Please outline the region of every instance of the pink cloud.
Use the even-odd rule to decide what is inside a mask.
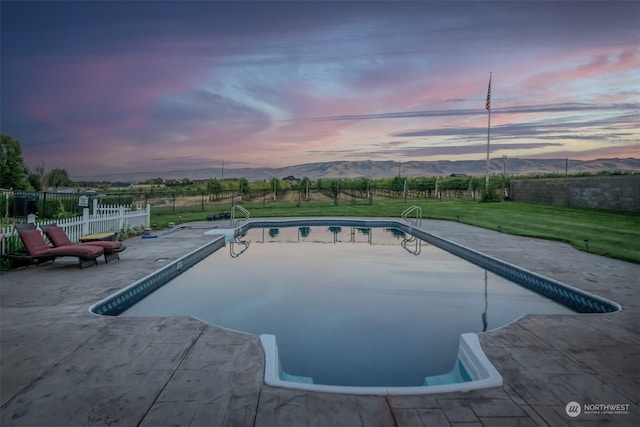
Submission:
[[[620,75],[636,71],[640,65],[640,60],[637,47],[631,46],[615,47],[597,48],[590,50],[577,50],[570,53],[565,52],[542,56],[534,61],[525,64],[521,67],[522,75],[529,76],[521,83],[524,91],[543,97],[554,99],[569,96],[563,89],[571,87],[582,80],[591,79],[597,80],[600,85],[614,86],[626,84],[620,80]],[[531,74],[531,70],[541,70],[540,72]],[[574,95],[579,95],[574,92],[570,93]]]
[[[26,91],[20,107],[30,120],[49,122],[63,129],[65,134],[78,132],[82,135],[81,124],[91,123],[95,126],[89,131],[107,131],[115,126],[127,128],[138,126],[145,121],[143,109],[159,98],[188,88],[192,85],[198,69],[189,58],[153,56],[120,55],[122,56],[78,57],[73,60],[65,59],[64,63],[59,61],[43,60],[32,63],[26,71],[31,77],[32,90]],[[76,116],[83,120],[75,120]]]
[[[55,162],[86,174],[94,169],[162,168],[167,165],[215,162],[221,159],[269,166],[323,160],[319,157],[309,158],[306,153],[352,149],[366,151],[368,144],[409,128],[484,128],[487,122],[484,106],[489,67],[481,68],[497,59],[467,68],[461,58],[443,65],[428,63],[375,64],[351,72],[347,79],[335,74],[327,90],[317,81],[306,81],[294,73],[283,78],[268,67],[252,69],[253,79],[232,81],[244,90],[244,95],[226,97],[212,89],[208,93],[206,83],[219,82],[219,87],[232,86],[226,79],[230,72],[222,67],[214,67],[211,60],[176,52],[179,46],[187,52],[192,44],[177,42],[167,48],[170,53],[114,54],[78,57],[62,62],[39,60],[29,73],[32,85],[18,105],[30,120],[48,125],[33,133],[39,139],[55,143],[55,148],[39,146],[37,152],[27,154],[36,164],[45,153]],[[601,95],[601,102],[626,101],[635,94],[624,84],[618,86],[615,79],[636,72],[640,65],[638,49],[632,46],[612,46],[541,55],[529,49],[519,58],[501,63],[495,71],[493,107],[497,110],[511,106],[551,104],[557,102],[581,102],[583,94],[574,86],[582,81],[611,90]],[[326,121],[298,120],[305,118],[458,108],[477,109],[477,115],[363,121],[355,120]],[[492,126],[550,118],[547,112],[492,115]],[[440,143],[443,139],[425,137],[413,141],[424,145]],[[79,163],[63,153],[80,153],[84,160]],[[292,121],[276,121],[285,117]]]

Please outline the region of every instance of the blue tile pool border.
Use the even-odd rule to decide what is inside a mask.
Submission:
[[[90,312],[100,315],[117,316],[127,309],[141,300],[183,272],[225,245],[225,241],[224,236],[218,236],[211,241],[170,263],[169,264],[94,304],[89,309]]]

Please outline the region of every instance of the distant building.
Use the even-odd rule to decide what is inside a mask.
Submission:
[[[119,191],[124,190],[128,190],[133,188],[133,183],[129,182],[114,182],[116,183],[111,183],[109,189],[112,190]]]
[[[76,186],[82,188],[93,188],[101,186],[99,185],[101,184],[96,181],[75,181]]]
[[[469,175],[462,173],[453,173],[448,176],[452,177],[466,177]]]
[[[287,182],[291,185],[296,185],[298,184],[300,180],[291,175],[282,179],[282,181],[286,181]]]
[[[71,187],[55,187],[54,191],[57,193],[70,194],[75,192],[75,189]],[[50,190],[51,192],[51,189]]]
[[[154,188],[164,188],[167,186],[164,184],[133,184],[131,188],[134,189],[148,190]]]

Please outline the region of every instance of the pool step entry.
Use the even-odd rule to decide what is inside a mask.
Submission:
[[[264,381],[268,385],[301,390],[366,395],[395,395],[428,394],[458,391],[464,391],[501,386],[503,382],[503,378],[487,358],[482,349],[477,334],[473,333],[465,333],[460,336],[459,350],[453,370],[449,373],[425,378],[423,385],[402,387],[367,386],[363,387],[315,384],[312,378],[287,374],[281,366],[275,336],[268,334],[260,334],[260,339],[265,355],[265,370]]]

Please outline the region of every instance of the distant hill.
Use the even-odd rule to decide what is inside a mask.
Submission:
[[[400,163],[396,161],[340,161],[302,164],[278,168],[241,168],[224,170],[224,178],[238,178],[243,177],[250,181],[257,181],[276,177],[280,179],[291,175],[297,178],[307,177],[312,180],[323,178],[383,178],[396,176],[400,173],[403,177],[420,177],[447,176],[453,173],[474,176],[484,176],[486,172],[486,160],[466,160],[464,161],[409,161]],[[632,158],[621,159],[615,158],[588,160],[541,159],[497,158],[490,161],[490,174],[525,175],[546,174],[550,173],[571,174],[584,172],[595,173],[603,171],[640,171],[640,159]],[[217,168],[178,170],[162,172],[162,179],[181,179],[186,178],[193,180],[221,178],[221,170]],[[158,176],[158,171],[147,171],[118,174],[74,177],[75,180],[92,180],[140,182]]]

